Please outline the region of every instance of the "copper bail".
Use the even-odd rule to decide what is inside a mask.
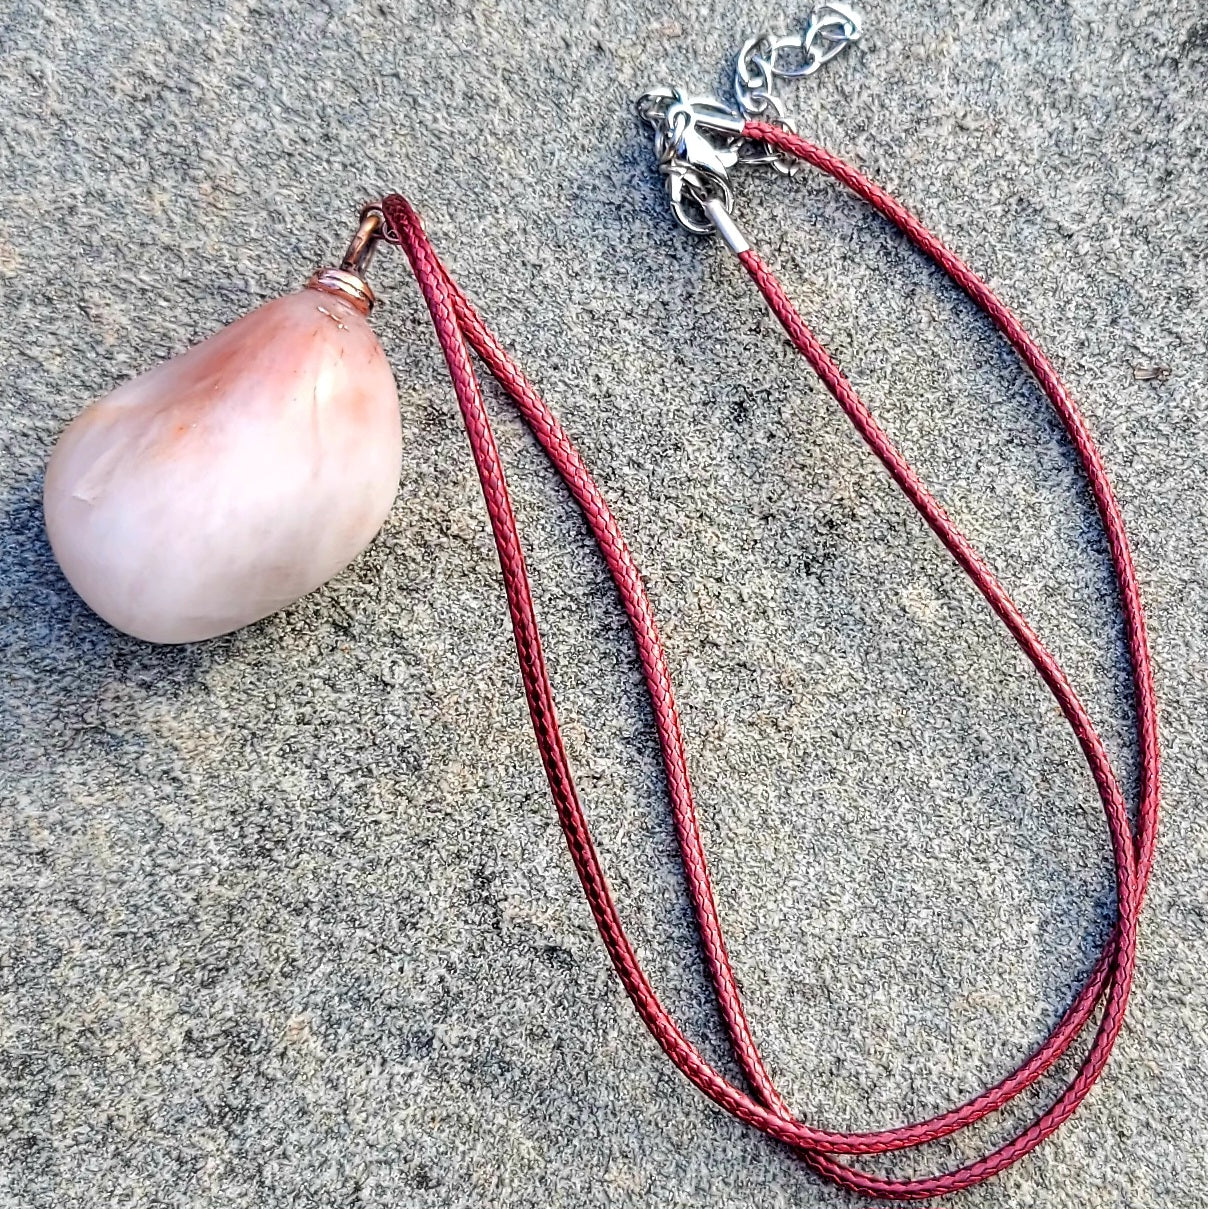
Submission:
[[[382,234],[384,215],[377,205],[369,205],[362,211],[360,223],[348,246],[339,267],[327,267],[316,272],[307,283],[308,288],[320,290],[342,298],[367,316],[376,301],[374,292],[366,279],[365,274]]]

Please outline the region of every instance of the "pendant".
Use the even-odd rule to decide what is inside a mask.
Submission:
[[[64,430],[50,458],[44,485],[44,519],[53,552],[67,580],[94,611],[119,630],[154,643],[195,642],[235,630],[285,608],[341,571],[373,540],[393,505],[401,467],[401,429],[397,391],[389,362],[367,319],[375,298],[363,275],[380,236],[382,212],[368,207],[340,267],[317,272],[303,290],[269,301],[182,354],[127,382],[88,407]]]

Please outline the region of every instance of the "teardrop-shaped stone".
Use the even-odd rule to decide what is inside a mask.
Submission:
[[[389,363],[365,316],[342,298],[311,288],[267,303],[180,355],[129,381],[85,410],[63,433],[50,459],[44,486],[45,519],[52,549],[67,579],[93,610],[118,629],[159,644],[196,641],[237,629],[288,605],[338,573],[370,543],[392,507],[401,466],[401,432],[397,393]]]

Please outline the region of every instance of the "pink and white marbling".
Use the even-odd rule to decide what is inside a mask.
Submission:
[[[389,363],[367,320],[354,306],[329,293],[307,289],[269,302],[181,355],[124,384],[85,410],[62,434],[47,468],[44,492],[46,526],[55,556],[68,580],[93,610],[117,628],[154,643],[198,641],[242,627],[292,603],[339,572],[370,543],[391,509],[401,468],[401,439],[397,392]]]

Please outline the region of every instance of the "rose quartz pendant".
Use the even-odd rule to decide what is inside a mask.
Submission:
[[[289,605],[342,570],[372,541],[393,505],[401,466],[401,430],[396,387],[389,363],[366,318],[374,297],[361,275],[372,249],[380,213],[370,210],[340,269],[323,270],[305,289],[261,306],[183,354],[129,381],[85,410],[63,433],[51,455],[44,486],[45,520],[53,552],[69,582],[93,610],[121,631],[157,643],[193,642],[237,629]]]

